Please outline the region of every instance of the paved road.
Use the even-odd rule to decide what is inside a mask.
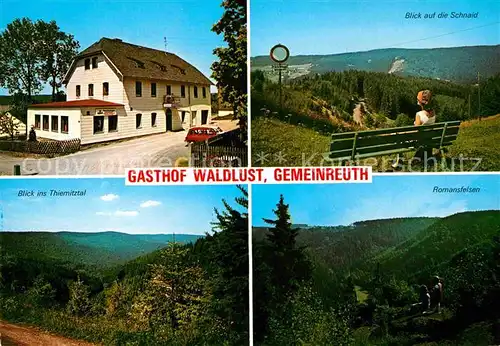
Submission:
[[[189,158],[190,152],[184,141],[187,131],[179,131],[147,136],[117,143],[112,143],[99,147],[83,150],[74,154],[50,159],[25,159],[13,157],[0,153],[0,175],[12,175],[14,164],[21,164],[21,175],[123,175],[126,168],[143,167],[173,167],[177,159],[181,157]],[[225,131],[238,127],[237,121],[222,120],[214,122]]]
[[[14,164],[21,164],[21,175],[115,175],[124,174],[125,168],[142,167],[169,167],[174,166],[176,159],[180,157],[189,157],[189,149],[184,142],[186,131],[164,133],[143,137],[119,143],[114,143],[103,146],[85,150],[66,156],[49,159],[22,159],[0,154],[0,172],[4,174],[12,174]]]
[[[12,324],[0,321],[0,345],[4,346],[45,346],[49,345],[60,346],[93,346],[93,344],[81,341],[73,340],[62,337],[49,334],[32,327],[26,327]]]

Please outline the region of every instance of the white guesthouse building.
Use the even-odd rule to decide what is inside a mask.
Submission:
[[[32,105],[28,110],[28,127],[34,126],[38,137],[56,140],[81,139],[81,144],[88,144],[144,135],[181,130],[192,126],[208,124],[211,120],[210,80],[194,67],[176,55],[162,51],[126,43],[118,39],[103,38],[78,55],[73,62],[65,78],[67,101]]]

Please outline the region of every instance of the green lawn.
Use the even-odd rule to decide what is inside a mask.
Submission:
[[[251,136],[252,146],[252,161],[254,166],[265,166],[270,167],[279,166],[292,167],[330,165],[322,159],[322,155],[329,150],[330,137],[310,129],[288,124],[275,119],[269,119],[255,116],[252,120]],[[446,166],[440,164],[432,167],[428,167],[426,171],[500,171],[500,115],[487,118],[465,122],[462,127],[455,143],[448,149]],[[372,166],[374,171],[386,171],[391,170],[390,166],[394,157],[379,157],[378,160],[370,159],[360,163]],[[422,171],[424,167],[413,164],[411,168],[412,171]],[[408,160],[413,156],[411,152],[403,156]]]
[[[251,135],[252,161],[254,166],[265,166],[269,167],[284,166],[288,167],[295,166],[304,166],[319,165],[322,160],[322,153],[326,152],[329,146],[329,137],[324,135],[319,134],[314,130],[285,123],[278,120],[258,117],[252,120]]]

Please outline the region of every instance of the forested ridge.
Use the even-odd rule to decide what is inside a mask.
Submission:
[[[157,234],[153,235],[131,234],[112,232],[81,233],[76,232],[1,232],[0,237],[0,243],[10,254],[20,258],[36,258],[96,267],[101,269],[119,265],[142,255],[164,247],[175,238],[176,242],[186,243],[195,241],[201,236],[181,234]]]
[[[496,171],[500,164],[498,157],[500,98],[500,74],[481,80],[480,84],[462,84],[421,77],[405,77],[385,73],[351,70],[342,72],[332,72],[307,76],[289,81],[282,86],[282,100],[280,104],[280,89],[278,84],[268,79],[263,71],[252,71],[252,91],[251,95],[253,166],[302,166],[332,164],[322,158],[329,150],[332,134],[337,133],[406,126],[413,126],[418,107],[416,97],[419,90],[430,89],[433,95],[431,103],[437,122],[461,120],[461,126],[457,139],[448,148],[447,159],[467,158],[468,162],[459,167],[450,165],[439,170],[467,170]],[[374,170],[383,171],[392,169],[383,163],[395,159],[387,156],[380,158]],[[410,160],[413,154],[408,152],[406,159]],[[411,170],[419,170],[418,165],[413,165]],[[477,167],[473,160],[482,160]]]
[[[500,285],[500,210],[457,213],[443,218],[402,218],[361,222],[346,226],[310,226],[304,229],[293,228],[288,206],[283,195],[275,208],[275,219],[266,221],[270,226],[254,228],[254,301],[260,302],[254,306],[255,341],[260,345],[489,345],[500,342],[500,315],[499,311]],[[419,301],[418,291],[421,285],[428,285],[437,274],[444,283],[444,298],[441,313],[422,314],[415,310],[413,304]]]
[[[466,120],[483,116],[494,115],[500,113],[500,73],[481,82],[480,88],[474,84],[461,84],[420,77],[402,77],[391,74],[351,70],[342,72],[331,72],[319,75],[308,76],[294,80],[283,86],[283,104],[279,104],[279,89],[278,84],[269,80],[262,71],[252,72],[252,113],[254,117],[272,115],[284,121],[314,129],[321,133],[344,132],[359,129],[392,127],[412,125],[416,113],[419,109],[416,103],[417,91],[428,89],[433,92],[433,105],[438,121]],[[359,113],[360,121],[356,121],[356,113]]]
[[[248,236],[247,191],[241,187],[241,196],[233,203],[224,201],[225,209],[217,211],[212,234],[193,238],[182,244],[183,238],[179,237],[150,252],[141,254],[120,264],[113,264],[115,260],[123,261],[124,256],[132,255],[130,249],[149,241],[170,240],[166,235],[143,235],[134,244],[116,243],[116,239],[133,240],[130,236],[113,233],[105,234],[100,247],[95,234],[52,234],[2,233],[0,255],[0,318],[11,322],[30,324],[60,335],[107,345],[248,345]]]
[[[297,55],[289,57],[287,64],[293,66],[310,64],[309,70],[311,74],[335,71],[340,72],[347,70],[363,70],[373,72],[380,72],[389,73],[395,62],[399,62],[399,69],[392,69],[394,74],[405,76],[426,77],[463,83],[474,83],[477,79],[477,74],[488,77],[500,72],[500,45],[474,46],[425,49],[412,49],[394,48],[378,49],[367,51],[325,55]],[[251,57],[251,65],[253,70],[262,69],[273,63],[268,56]]]

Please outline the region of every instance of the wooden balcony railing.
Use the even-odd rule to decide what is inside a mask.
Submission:
[[[164,101],[163,103],[165,108],[176,108],[180,106],[180,97],[179,97],[172,94],[170,95],[165,95],[164,97]]]

